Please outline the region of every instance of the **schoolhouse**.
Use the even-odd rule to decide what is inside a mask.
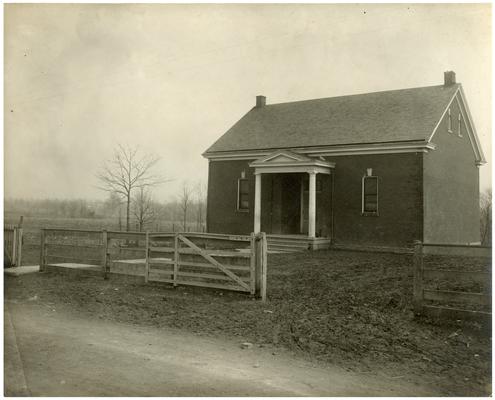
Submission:
[[[207,232],[245,234],[252,232],[266,232],[273,245],[283,247],[325,248],[334,244],[408,248],[416,240],[438,243],[479,244],[479,166],[486,163],[462,86],[456,79],[454,71],[444,72],[444,84],[440,85],[267,105],[265,96],[257,96],[255,106],[202,154],[209,162],[207,205]]]

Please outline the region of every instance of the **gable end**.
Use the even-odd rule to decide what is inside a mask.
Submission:
[[[437,132],[441,123],[454,101],[457,103],[460,113],[465,124],[467,133],[475,156],[476,165],[482,165],[487,163],[483,153],[472,119],[467,103],[463,94],[462,86],[459,85],[459,87],[450,100],[436,125],[428,141],[430,143]]]

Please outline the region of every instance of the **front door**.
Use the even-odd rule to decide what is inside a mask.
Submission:
[[[308,233],[308,217],[309,211],[308,213],[309,201],[309,178],[304,174],[301,178],[300,189],[300,210],[301,208],[300,217],[300,233],[307,235]]]
[[[281,201],[281,234],[299,234],[300,216],[299,194],[300,186],[300,177],[295,174],[286,174],[282,176],[281,183],[282,181],[281,188],[282,192]]]
[[[302,174],[266,174],[262,176],[262,196],[261,200],[262,204],[261,221],[261,230],[271,234],[292,235],[300,233],[300,189]]]

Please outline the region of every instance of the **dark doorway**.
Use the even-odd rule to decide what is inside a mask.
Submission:
[[[262,176],[262,196],[261,219],[261,230],[273,234],[300,234],[300,215],[301,209],[300,204],[301,182],[303,174],[266,174]]]

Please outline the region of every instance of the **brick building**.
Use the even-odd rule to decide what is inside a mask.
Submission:
[[[445,72],[443,85],[267,105],[265,96],[257,96],[256,105],[203,154],[209,161],[207,212],[207,228],[209,232],[240,234],[263,231],[273,240],[317,248],[327,247],[331,244],[401,247],[410,246],[414,240],[442,243],[479,243],[479,168],[485,161],[461,84],[456,83],[454,71]]]

